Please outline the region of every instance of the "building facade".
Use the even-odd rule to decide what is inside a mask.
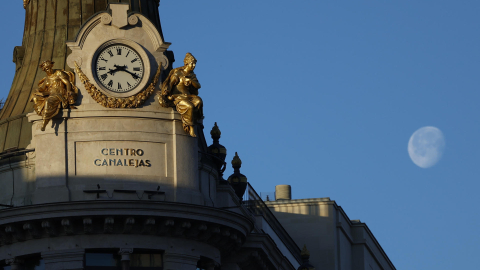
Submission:
[[[394,270],[394,266],[366,224],[358,220],[350,220],[342,208],[329,198],[303,199],[292,200],[290,187],[277,186],[276,193],[276,200],[264,202],[298,245],[307,245],[311,255],[310,262],[319,269],[360,270],[376,270],[385,269]],[[283,192],[286,188],[288,192]]]
[[[339,254],[326,251],[296,232],[296,223],[281,215],[280,201],[265,204],[240,172],[241,160],[236,154],[232,162],[234,174],[224,178],[226,150],[219,142],[221,133],[216,124],[211,131],[212,145],[204,135],[202,101],[198,94],[201,78],[197,79],[194,71],[197,59],[188,53],[179,68],[173,68],[174,56],[163,36],[158,10],[160,0],[23,0],[26,13],[23,43],[14,49],[16,72],[9,95],[0,113],[0,258],[0,269],[138,269],[190,270],[313,269],[314,261],[326,266]],[[324,269],[356,269],[358,252],[341,253],[352,257],[352,264],[345,263],[347,256],[341,259],[344,266]],[[327,236],[336,228],[318,224],[326,229],[318,235],[319,239]],[[301,251],[303,244],[312,245],[311,263],[306,249]],[[389,258],[383,253],[374,253],[376,257]],[[344,236],[356,240],[357,233]],[[331,249],[337,248],[334,243],[329,243]]]

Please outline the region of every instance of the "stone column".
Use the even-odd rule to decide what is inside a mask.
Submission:
[[[72,250],[50,251],[46,252],[42,252],[41,255],[44,261],[46,270],[83,270],[84,264],[84,259],[85,249],[70,249]]]
[[[197,264],[200,259],[200,257],[186,254],[179,254],[166,252],[164,255],[164,270],[196,270],[197,268]]]
[[[8,264],[11,266],[11,270],[22,270],[23,268],[23,260],[17,258],[13,258],[11,259],[7,259],[6,262]]]
[[[133,249],[131,248],[122,248],[124,249],[120,249],[119,253],[121,256],[122,270],[128,270],[130,269],[130,265],[131,255],[133,253]]]

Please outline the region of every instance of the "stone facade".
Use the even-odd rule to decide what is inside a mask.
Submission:
[[[332,270],[365,270],[396,269],[383,250],[366,224],[356,220],[350,220],[342,208],[333,201],[328,198],[319,198],[317,199],[278,200],[265,202],[275,216],[299,246],[306,245],[311,253],[310,261],[317,269]]]
[[[321,257],[318,269],[362,269],[342,261],[342,268],[334,266],[338,256],[335,236],[330,235],[331,231],[344,227],[338,219],[343,212],[332,218],[312,237],[309,230],[296,231],[301,225],[284,218],[275,203],[269,203],[274,215],[240,173],[240,158],[235,156],[235,174],[230,177],[231,184],[223,178],[226,150],[218,141],[221,133],[217,126],[212,135],[215,144],[208,147],[201,118],[195,125],[195,138],[184,132],[181,115],[173,108],[163,108],[156,99],[162,82],[172,68],[173,53],[167,50],[170,44],[164,40],[158,15],[158,0],[32,0],[26,3],[26,23],[24,45],[16,48],[14,58],[17,70],[10,94],[0,116],[0,263],[0,269],[87,269],[240,270],[289,270],[311,268],[298,247],[306,243]],[[45,75],[37,68],[40,60],[51,60],[56,63],[54,68],[75,71],[75,84],[79,92],[74,108],[62,109],[42,131],[42,117],[33,112],[33,104],[27,101]],[[93,72],[99,51],[112,44],[122,44],[136,51],[142,59],[145,73],[137,87],[129,93],[108,92]],[[91,92],[93,86],[111,102],[130,98],[151,88],[153,92],[135,106],[108,106]],[[357,245],[361,234],[369,231],[351,232],[360,227],[345,220],[345,237]],[[368,244],[354,247],[353,256],[362,256],[367,249],[380,248],[373,237]],[[385,254],[372,253],[376,260],[388,259]],[[312,238],[326,244],[326,249],[317,249],[318,245]],[[381,263],[382,269],[395,269],[387,264]],[[317,215],[308,213],[309,217],[316,222]],[[92,84],[87,86],[85,78]]]
[[[191,137],[182,129],[181,115],[172,108],[162,108],[156,99],[161,83],[153,84],[154,92],[137,108],[110,108],[98,103],[91,95],[79,75],[80,70],[103,94],[116,98],[125,98],[140,93],[149,87],[159,70],[164,78],[172,66],[167,49],[170,44],[164,41],[158,18],[158,12],[136,11],[135,2],[143,7],[151,5],[155,0],[114,2],[105,9],[78,20],[79,25],[71,30],[70,42],[66,42],[68,54],[52,59],[60,69],[76,71],[75,83],[78,90],[78,98],[74,109],[64,109],[41,131],[42,117],[33,112],[30,107],[22,109],[21,121],[29,120],[23,126],[30,134],[24,149],[16,147],[0,153],[0,205],[0,264],[11,269],[32,269],[35,264],[42,269],[98,269],[103,266],[138,269],[142,268],[171,270],[194,269],[295,269],[299,264],[299,249],[295,246],[279,249],[275,241],[255,225],[258,218],[241,200],[230,185],[223,180],[215,159],[208,149],[201,120],[196,125],[198,137]],[[121,96],[104,90],[96,79],[93,70],[94,62],[101,47],[119,43],[134,49],[142,58],[145,75],[136,89]],[[48,16],[51,0],[33,0],[26,5],[27,12],[41,12]],[[67,1],[68,21],[73,20],[79,6]],[[33,91],[32,85],[46,74],[37,72],[28,89],[18,93],[22,96]],[[28,55],[19,66],[18,72],[30,73],[24,70]],[[3,114],[8,114],[11,110],[8,100]],[[18,54],[24,50],[16,49],[17,61],[22,61]],[[63,2],[58,2],[56,8],[62,10]],[[58,31],[62,26],[50,25]],[[29,70],[36,70],[35,62]]]

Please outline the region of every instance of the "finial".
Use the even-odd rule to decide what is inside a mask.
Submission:
[[[305,244],[301,252],[301,257],[303,258],[307,258],[307,260],[310,256],[310,253],[307,248]]]
[[[217,122],[215,122],[214,126],[211,131],[210,133],[213,140],[218,140],[221,136],[221,132],[217,125]]]
[[[232,167],[235,169],[240,168],[242,164],[242,162],[238,155],[238,153],[236,152],[234,157],[232,161]]]
[[[240,173],[240,168],[242,164],[242,162],[239,157],[237,151],[232,161],[232,166],[234,170],[234,173],[229,177],[227,181],[228,181],[235,191],[236,194],[240,201],[242,201],[248,184],[248,181],[246,176]]]

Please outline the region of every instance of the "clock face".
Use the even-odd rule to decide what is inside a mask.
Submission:
[[[141,57],[135,50],[128,46],[119,44],[115,44],[107,47],[100,51],[96,60],[95,68],[94,72],[98,80],[104,88],[117,93],[125,93],[130,91],[140,84],[144,75],[144,65]]]

